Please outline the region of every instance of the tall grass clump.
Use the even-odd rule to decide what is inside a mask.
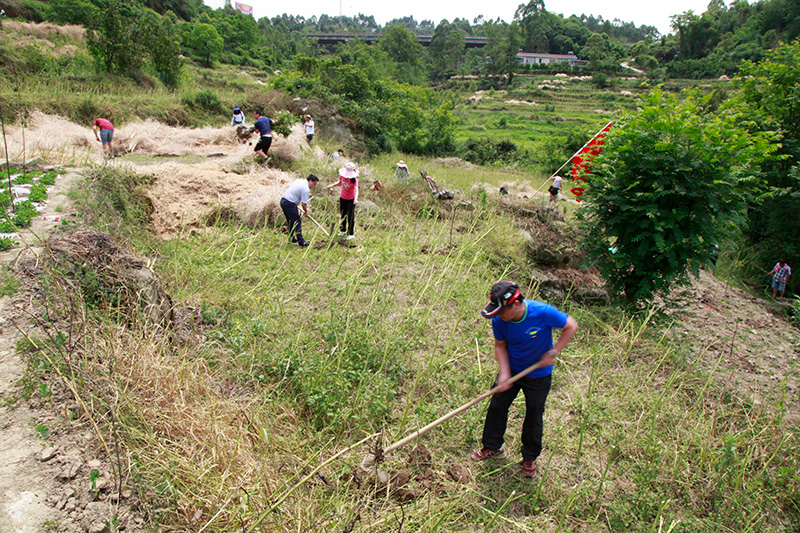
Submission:
[[[76,202],[85,209],[86,219],[96,228],[113,234],[118,237],[127,239],[143,237],[142,232],[146,230],[146,225],[153,207],[144,194],[145,188],[152,184],[153,177],[126,169],[105,166],[86,172],[84,187],[77,194]]]

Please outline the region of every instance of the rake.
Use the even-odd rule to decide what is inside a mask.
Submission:
[[[382,462],[385,455],[397,449],[414,440],[440,424],[468,409],[486,398],[500,391],[500,386],[496,386],[467,403],[453,410],[422,428],[417,430],[383,450],[377,448],[373,454],[368,454],[362,461],[360,465],[362,470],[367,472],[371,470],[374,465]],[[509,379],[505,384],[513,383],[524,377],[533,371],[545,365],[543,361],[539,361]]]

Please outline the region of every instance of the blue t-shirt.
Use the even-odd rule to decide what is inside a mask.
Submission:
[[[552,334],[552,329],[565,327],[568,316],[551,305],[533,300],[525,300],[526,312],[522,319],[516,322],[505,322],[498,315],[492,319],[492,326],[495,339],[502,341],[506,341],[509,354],[509,362],[512,374],[518,373],[539,361],[542,355],[553,347]],[[552,374],[552,366],[547,366],[535,370],[526,376],[532,378],[543,377]]]
[[[262,116],[255,121],[254,126],[259,132],[261,136],[271,135],[271,119],[266,117]]]

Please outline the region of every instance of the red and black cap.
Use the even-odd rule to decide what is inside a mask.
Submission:
[[[493,285],[490,294],[490,301],[481,311],[481,315],[485,318],[494,318],[502,308],[510,305],[514,302],[522,297],[520,290],[517,284],[509,281],[501,281]]]

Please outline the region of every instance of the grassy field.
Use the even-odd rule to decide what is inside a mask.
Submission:
[[[510,90],[469,92],[465,90],[458,92],[454,114],[458,120],[456,139],[461,142],[477,138],[498,141],[511,141],[521,150],[532,154],[533,170],[549,176],[580,147],[581,143],[574,147],[565,147],[570,134],[586,141],[610,121],[636,107],[636,97],[647,92],[650,88],[646,79],[628,76],[610,77],[608,87],[598,88],[590,76],[517,75]],[[669,80],[663,84],[665,91],[676,92],[688,88],[696,88],[705,92],[718,87],[724,90],[731,85],[725,80]]]
[[[489,389],[495,372],[490,324],[478,315],[492,282],[508,277],[519,282],[528,297],[539,297],[520,224],[527,221],[508,211],[492,192],[509,179],[509,172],[456,168],[420,159],[443,186],[464,190],[459,203],[432,202],[421,180],[391,181],[382,197],[362,196],[376,205],[358,210],[355,247],[341,246],[307,223],[307,235],[316,245],[303,249],[289,245],[278,227],[253,228],[221,223],[202,234],[164,241],[151,240],[145,228],[129,227],[130,246],[157,259],[156,268],[177,307],[194,309],[189,334],[162,335],[134,313],[120,324],[106,306],[89,306],[72,313],[74,330],[87,332],[70,353],[53,346],[50,357],[75,376],[74,385],[99,419],[117,421],[106,438],[127,450],[118,468],[131,479],[157,531],[470,531],[671,531],[675,532],[790,531],[798,525],[797,438],[785,425],[779,396],[757,405],[721,387],[683,344],[671,343],[667,328],[652,314],[633,316],[615,308],[580,307],[569,301],[552,301],[579,321],[580,331],[558,361],[546,415],[545,442],[536,479],[522,478],[518,461],[522,402],[512,409],[506,443],[508,459],[481,464],[469,463],[469,454],[479,446],[485,402],[389,456],[380,467],[392,481],[384,485],[376,472],[362,472],[357,465],[375,446],[384,447]],[[105,173],[82,189],[107,192],[81,200],[86,211],[104,214],[94,223],[107,228],[125,221],[116,212],[133,213],[132,197],[102,183],[115,175]],[[322,225],[336,219],[334,199],[321,195],[311,203]],[[59,300],[80,302],[80,294]]]

